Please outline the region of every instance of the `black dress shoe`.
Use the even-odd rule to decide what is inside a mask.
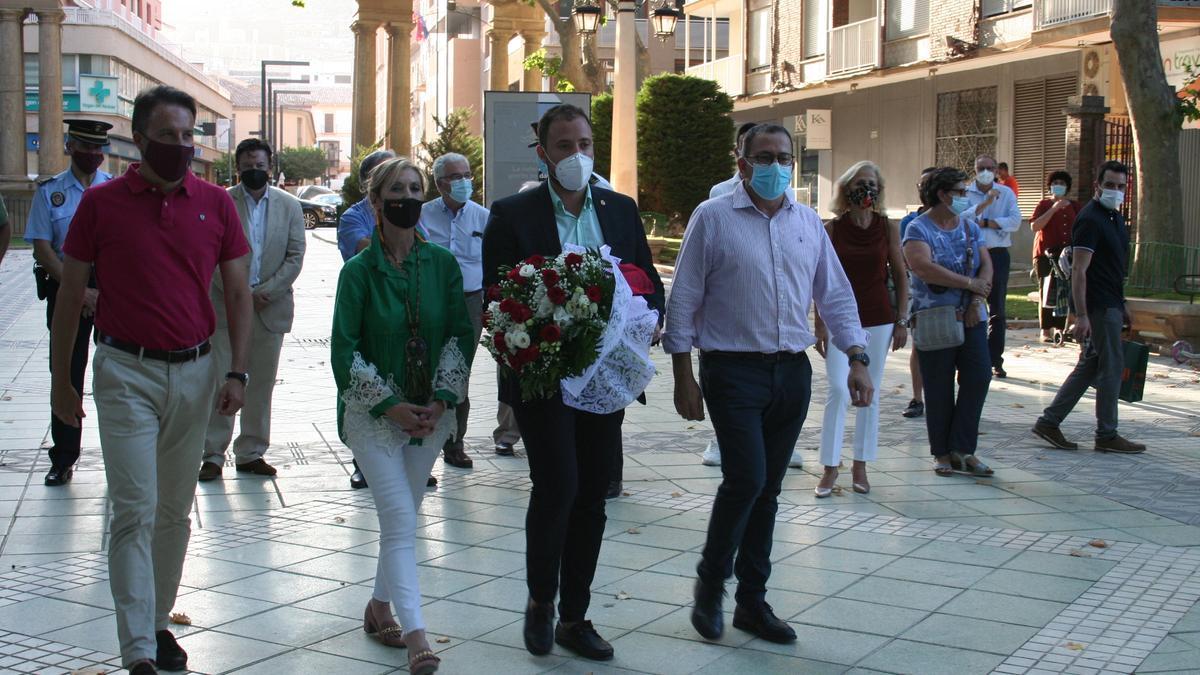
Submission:
[[[187,653],[179,646],[171,632],[167,630],[160,630],[156,632],[157,650],[155,664],[158,669],[169,671],[181,671],[187,669]]]
[[[608,487],[606,494],[606,499],[614,499],[621,496],[623,489],[622,482],[618,480],[619,481],[610,481]]]
[[[733,618],[733,627],[752,633],[765,640],[777,643],[790,643],[796,640],[796,634],[790,626],[775,615],[770,605],[764,602],[749,606],[740,604],[736,606]]]
[[[547,654],[551,651],[555,637],[554,622],[555,611],[553,602],[545,603],[536,603],[530,600],[527,605],[524,622],[523,635],[526,648],[532,655],[539,656]]]
[[[514,456],[514,445],[511,443],[496,443],[494,447],[495,454],[501,456]]]
[[[350,478],[350,484],[352,489],[362,489],[368,487],[367,481],[361,470],[356,467]]]
[[[158,671],[155,667],[153,662],[149,660],[142,660],[133,665],[129,669],[130,675],[155,675]]]
[[[585,658],[601,661],[612,660],[614,653],[612,646],[599,635],[590,621],[579,621],[567,627],[560,621],[555,628],[554,635],[555,642],[561,646]]]
[[[430,475],[427,480],[427,487],[436,487],[438,484],[438,479],[434,476]]]
[[[199,472],[198,479],[201,482],[208,482],[222,477],[222,465],[214,462],[203,462]]]
[[[993,367],[993,376],[999,379],[1003,379],[1007,377],[1007,373],[1004,368],[1000,366],[995,366],[997,367]]]
[[[277,470],[261,458],[249,462],[235,465],[236,471],[240,473],[251,473],[256,475],[269,476],[276,476]]]
[[[73,477],[73,466],[52,466],[46,475],[44,481],[45,486],[61,486],[65,485],[71,481]]]
[[[463,448],[443,448],[444,462],[458,468],[463,468],[468,469],[473,467],[473,460],[467,456]]]
[[[722,599],[725,594],[723,586],[715,589],[708,586],[698,579],[694,587],[694,604],[691,616],[692,625],[700,635],[709,640],[717,640],[722,636],[724,627],[724,618],[722,610]]]

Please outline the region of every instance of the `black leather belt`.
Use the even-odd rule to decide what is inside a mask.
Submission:
[[[770,353],[748,352],[716,351],[701,351],[703,357],[713,357],[734,358],[748,360],[770,362],[784,362],[801,360],[807,358],[805,352],[778,352]]]
[[[142,358],[146,358],[173,363],[189,362],[207,354],[211,351],[211,346],[208,340],[192,348],[180,350],[160,350],[146,349],[133,343],[123,341],[97,331],[97,342]]]

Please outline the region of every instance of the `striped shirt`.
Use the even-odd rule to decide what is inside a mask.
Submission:
[[[803,351],[817,342],[806,317],[813,300],[837,348],[844,351],[856,346],[865,347],[869,337],[861,327],[853,291],[817,213],[786,195],[779,211],[770,219],[755,206],[741,183],[728,195],[703,202],[692,214],[676,264],[662,344],[667,353],[686,353],[692,349],[766,353]]]

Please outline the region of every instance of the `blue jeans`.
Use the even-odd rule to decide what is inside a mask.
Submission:
[[[1107,440],[1117,436],[1118,416],[1118,400],[1124,363],[1122,346],[1123,314],[1121,308],[1114,307],[1088,313],[1093,333],[1081,350],[1079,359],[1074,369],[1061,386],[1050,406],[1046,408],[1039,421],[1057,427],[1073,409],[1090,385],[1094,385],[1096,389],[1096,409],[1097,425],[1095,437],[1100,440]]]
[[[697,569],[700,581],[711,588],[721,588],[728,577],[735,573],[739,582],[735,597],[739,604],[754,604],[763,600],[771,568],[770,558],[778,497],[787,466],[807,413],[811,394],[812,368],[804,353],[792,360],[772,362],[749,356],[703,354],[700,363],[700,381],[720,449],[723,480],[715,498],[702,557]]]
[[[991,379],[991,363],[988,351],[987,326],[981,323],[964,331],[964,343],[957,347],[939,350],[917,352],[925,390],[925,415],[931,453],[934,457],[956,452],[962,454],[975,454],[977,443],[980,419]],[[956,375],[958,382],[957,400],[955,396]]]
[[[991,291],[988,296],[989,314],[987,333],[987,343],[991,366],[1000,369],[1003,365],[1003,353],[1005,345],[1007,324],[1005,304],[1010,273],[1011,259],[1009,248],[994,248],[989,250],[993,271]]]

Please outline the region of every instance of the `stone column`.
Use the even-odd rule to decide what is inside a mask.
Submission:
[[[489,89],[496,91],[507,91],[509,86],[508,65],[508,44],[511,38],[511,32],[499,28],[488,31],[491,59]]]
[[[1105,116],[1109,111],[1102,96],[1073,96],[1068,98],[1068,105],[1062,110],[1067,117],[1065,134],[1066,150],[1066,169],[1072,176],[1074,193],[1070,196],[1082,202],[1088,201],[1092,195],[1095,169],[1105,160]]]
[[[546,35],[544,32],[530,31],[522,31],[521,36],[524,41],[524,57],[527,58],[542,48],[542,43]],[[541,70],[529,69],[523,72],[522,81],[522,91],[542,91],[542,84],[543,74]]]
[[[385,26],[389,37],[388,74],[389,87],[387,107],[388,113],[388,135],[390,148],[398,155],[404,157],[411,157],[412,148],[411,137],[411,102],[410,95],[411,69],[410,38],[413,27],[412,22],[394,21]]]
[[[617,8],[611,156],[611,174],[609,178],[617,192],[625,194],[636,200],[638,196],[637,146],[637,126],[635,102],[636,84],[635,3],[631,0],[620,0]]]
[[[355,52],[352,127],[352,155],[360,147],[370,146],[375,143],[376,114],[376,34],[379,27],[379,22],[357,20],[351,26],[355,39]]]
[[[63,116],[62,103],[63,97],[62,64],[62,24],[66,14],[60,9],[48,10],[39,10],[35,13],[38,19],[39,97],[38,127],[39,131],[38,172],[40,178],[50,177],[65,170],[67,163],[63,145]]]
[[[22,21],[25,11],[20,9],[0,9],[0,181],[28,181],[25,150],[24,82]]]

